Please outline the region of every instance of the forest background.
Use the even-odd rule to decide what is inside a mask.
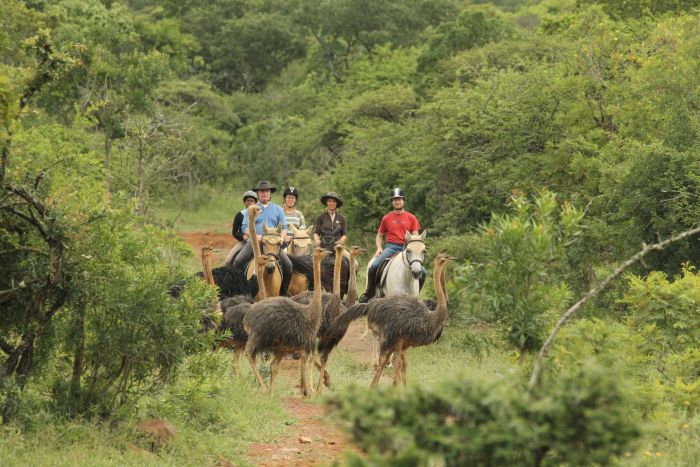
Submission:
[[[388,190],[397,185],[407,191],[407,206],[428,230],[430,256],[443,249],[461,258],[450,287],[453,344],[476,359],[490,353],[512,362],[513,385],[488,389],[515,405],[525,377],[532,357],[564,309],[642,247],[697,225],[700,211],[700,0],[507,0],[491,2],[450,0],[184,0],[180,1],[6,0],[0,3],[0,334],[2,435],[0,455],[20,462],[39,438],[38,429],[56,433],[55,445],[91,445],[84,452],[110,457],[108,436],[128,438],[127,422],[147,414],[177,417],[198,428],[202,448],[163,453],[167,460],[202,463],[223,424],[274,408],[279,401],[257,397],[245,380],[224,388],[214,378],[227,364],[207,352],[212,338],[199,333],[199,316],[213,292],[195,283],[177,302],[166,295],[167,287],[189,274],[191,252],[173,233],[187,213],[205,212],[211,222],[226,222],[241,206],[240,194],[260,178],[301,189],[299,206],[310,220],[320,211],[319,195],[334,189],[343,196],[353,244],[373,235],[388,206]],[[437,455],[448,464],[477,459],[515,463],[562,462],[692,465],[700,464],[700,334],[699,240],[690,238],[646,258],[585,308],[550,361],[548,401],[566,415],[587,396],[600,415],[600,439],[587,438],[591,424],[562,441],[566,417],[547,412],[551,434],[528,459],[521,447],[534,445],[519,430],[500,427],[507,449],[476,443],[465,453],[449,443],[421,446],[416,435],[409,449],[384,450],[356,432],[359,443],[381,459],[405,456],[424,462]],[[337,405],[358,426],[368,422],[375,399],[353,393]],[[371,429],[399,438],[415,436],[415,421],[388,419]],[[422,400],[444,396],[431,392],[406,399],[398,412],[420,414]],[[455,386],[447,404],[484,399],[477,381],[468,395]],[[221,411],[214,393],[242,403],[241,412]],[[274,416],[255,435],[276,429]]]

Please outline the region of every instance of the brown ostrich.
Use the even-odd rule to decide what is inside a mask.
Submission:
[[[298,352],[300,356],[301,391],[304,396],[309,396],[306,378],[306,365],[308,357],[313,351],[321,320],[322,309],[321,290],[321,274],[320,267],[322,259],[330,253],[326,250],[318,249],[313,252],[314,284],[314,293],[310,305],[302,305],[286,297],[271,297],[254,304],[244,318],[244,329],[249,334],[245,352],[260,387],[264,388],[265,384],[257,368],[256,358],[259,353],[267,351],[274,355],[271,367],[270,387],[272,390],[281,359],[288,354]]]
[[[432,308],[433,303],[405,295],[376,298],[365,304],[359,304],[349,308],[337,321],[340,325],[366,315],[371,330],[380,338],[380,353],[379,362],[371,386],[376,386],[393,352],[395,369],[394,386],[406,383],[405,375],[407,367],[406,350],[410,347],[424,346],[435,342],[442,332],[443,325],[447,315],[447,301],[443,276],[447,262],[456,259],[444,253],[439,253],[435,259],[434,276],[437,304]]]
[[[345,306],[342,302],[340,297],[343,254],[344,248],[340,243],[335,246],[335,259],[333,283],[333,294],[323,293],[322,298],[323,306],[321,324],[318,334],[317,351],[320,355],[320,363],[315,362],[315,366],[319,369],[319,379],[316,389],[317,393],[322,393],[322,383],[331,389],[330,374],[325,370],[327,361],[331,352],[343,338],[347,330],[347,326],[343,327],[335,326],[334,323],[336,318],[345,312]],[[308,303],[311,299],[311,293],[307,292],[291,298],[298,303]],[[364,250],[358,247],[353,247],[353,251],[358,255]]]
[[[240,295],[235,297],[227,298],[221,302],[221,307],[223,314],[223,320],[219,328],[219,332],[224,332],[228,334],[218,345],[218,348],[229,348],[233,350],[234,354],[234,369],[236,374],[240,374],[240,356],[244,349],[248,339],[248,335],[244,328],[243,322],[245,314],[252,308],[253,300],[249,295]],[[268,263],[269,259],[266,255],[262,255],[257,260],[257,277],[261,299],[267,298],[264,284],[261,279],[266,264]]]

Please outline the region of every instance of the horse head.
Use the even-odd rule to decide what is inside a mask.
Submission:
[[[313,243],[312,238],[314,227],[313,225],[305,229],[298,228],[292,224],[291,227],[293,238],[288,254],[292,254],[298,256],[309,255],[311,252]]]
[[[267,255],[270,259],[266,264],[266,269],[269,273],[273,272],[276,266],[276,260],[279,256],[282,242],[281,233],[282,228],[281,224],[274,228],[267,227],[267,225],[263,223],[262,248],[262,254]]]
[[[419,279],[421,275],[423,264],[425,260],[426,250],[425,241],[426,233],[425,229],[422,234],[413,235],[409,232],[406,232],[404,241],[405,247],[404,256],[405,254],[405,261],[411,269],[411,273],[414,279]]]

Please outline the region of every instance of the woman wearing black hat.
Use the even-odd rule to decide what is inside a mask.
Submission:
[[[326,211],[316,219],[314,236],[317,247],[332,250],[334,246],[338,242],[344,244],[347,238],[347,223],[345,217],[338,213],[337,209],[341,207],[343,202],[339,195],[335,192],[327,192],[321,199],[321,203],[326,206]]]

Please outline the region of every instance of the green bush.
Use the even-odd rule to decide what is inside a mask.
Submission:
[[[548,380],[534,396],[527,394],[518,375],[511,375],[490,383],[468,378],[445,382],[437,389],[414,388],[402,399],[397,399],[391,391],[378,391],[353,388],[333,398],[330,403],[349,424],[354,438],[369,455],[367,459],[353,458],[355,465],[505,465],[573,465],[606,464],[625,451],[640,434],[633,408],[633,395],[626,385],[604,367],[589,360]]]

